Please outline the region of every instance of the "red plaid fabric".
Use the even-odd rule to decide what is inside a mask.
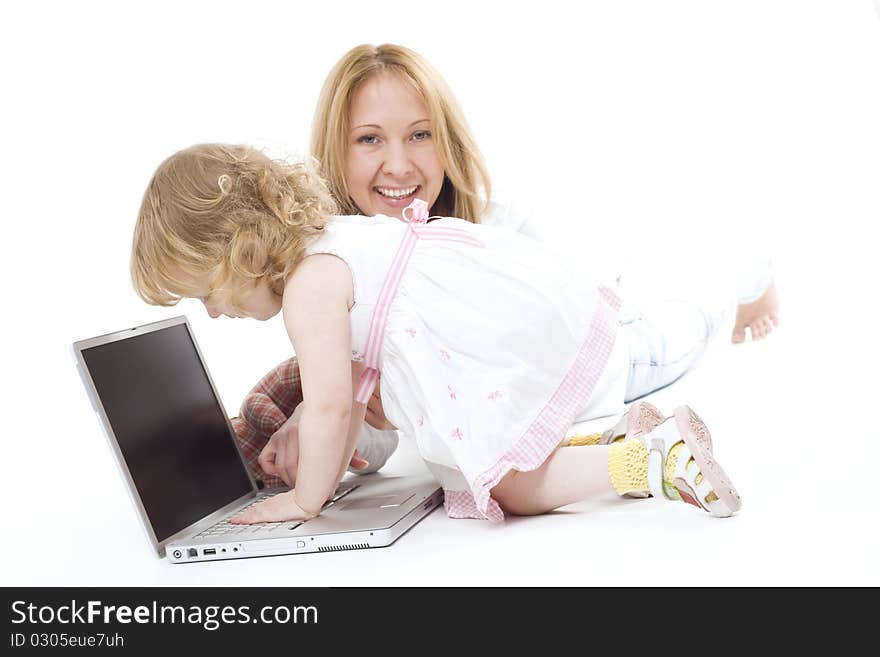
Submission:
[[[285,485],[279,477],[267,475],[258,465],[258,457],[270,438],[290,416],[303,397],[298,365],[295,357],[281,363],[263,377],[246,396],[242,404],[239,416],[232,418],[231,422],[248,468],[254,478],[263,482],[266,487]]]

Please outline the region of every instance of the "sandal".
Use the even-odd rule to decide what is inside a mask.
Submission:
[[[602,433],[582,434],[576,434],[567,437],[562,444],[567,446],[606,445],[620,439],[627,440],[638,438],[647,433],[663,422],[664,417],[658,409],[648,402],[635,402],[620,418],[614,426]]]
[[[640,401],[633,404],[620,419],[617,424],[602,434],[598,444],[609,444],[619,439],[626,441],[639,438],[648,433],[661,424],[664,420],[663,414],[654,406],[647,402]]]
[[[642,438],[649,451],[648,480],[651,496],[683,501],[703,509],[717,517],[728,517],[739,511],[742,505],[741,499],[729,478],[713,456],[711,438],[705,424],[689,406],[679,406],[672,416]],[[669,479],[665,475],[667,458],[672,448],[683,442],[677,456],[674,472]]]
[[[570,436],[565,444],[569,446],[596,445],[607,445],[619,440],[627,441],[640,438],[651,431],[664,421],[664,417],[660,411],[650,403],[639,401],[630,406],[615,425],[601,434],[578,435]],[[650,493],[644,492],[632,491],[625,494],[626,497],[639,498],[648,498]]]

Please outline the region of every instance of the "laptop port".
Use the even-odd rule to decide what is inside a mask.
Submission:
[[[210,555],[216,555],[216,549],[214,548],[207,548],[203,550],[203,555],[207,556]]]
[[[198,556],[198,552],[196,548],[189,548],[187,552],[188,552],[188,556],[189,558],[193,558]]]

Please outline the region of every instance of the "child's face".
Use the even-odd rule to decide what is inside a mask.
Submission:
[[[282,297],[273,292],[267,283],[251,284],[243,284],[243,290],[241,287],[235,290],[239,304],[235,308],[230,302],[230,294],[215,292],[207,276],[203,276],[194,279],[194,288],[198,291],[192,296],[203,302],[210,317],[216,318],[222,315],[233,318],[240,317],[248,317],[263,321],[267,320],[276,315],[282,309]],[[231,282],[229,286],[236,285]]]
[[[432,208],[440,193],[445,175],[434,144],[428,112],[422,99],[415,89],[391,73],[380,73],[367,80],[353,96],[349,117],[351,128],[346,163],[346,179],[351,197],[360,210],[367,216],[382,214],[400,218],[403,210],[416,198],[423,200]]]

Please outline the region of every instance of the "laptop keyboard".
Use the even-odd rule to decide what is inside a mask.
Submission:
[[[282,532],[286,530],[292,530],[301,525],[303,521],[272,522],[258,523],[247,525],[229,523],[230,518],[238,515],[251,506],[279,494],[276,493],[259,497],[248,505],[234,512],[224,519],[195,536],[200,537],[211,537],[262,532]],[[342,482],[338,487],[333,496],[321,508],[325,509],[358,488],[358,484],[351,482]]]

